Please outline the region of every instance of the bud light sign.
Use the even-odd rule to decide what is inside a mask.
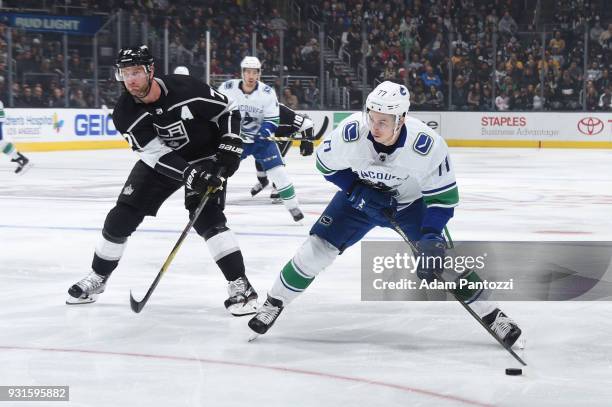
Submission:
[[[116,130],[111,116],[107,114],[77,114],[75,117],[74,126],[75,134],[78,136],[114,136],[118,134],[117,130]]]

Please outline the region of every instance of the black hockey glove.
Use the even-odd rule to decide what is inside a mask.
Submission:
[[[186,188],[201,193],[208,191],[213,193],[221,189],[225,180],[223,177],[217,175],[207,171],[208,170],[200,166],[195,166],[191,165],[183,172],[183,178]]]
[[[436,275],[441,273],[445,270],[443,266],[445,253],[446,243],[444,238],[440,234],[434,233],[425,233],[416,244],[418,251],[418,255],[422,258],[418,265],[417,274],[418,277],[429,282],[434,281]]]
[[[313,143],[312,141],[308,140],[302,140],[300,143],[300,154],[303,156],[308,156],[312,155],[314,150]]]
[[[221,177],[227,178],[233,175],[239,167],[243,151],[242,140],[236,137],[224,136],[222,138],[216,154],[216,162],[217,168],[222,168]]]

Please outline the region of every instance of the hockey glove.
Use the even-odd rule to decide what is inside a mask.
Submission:
[[[370,217],[376,220],[380,223],[384,223],[387,219],[382,210],[393,210],[397,207],[397,202],[390,191],[383,191],[361,183],[356,183],[353,188],[348,197],[348,199],[352,207],[363,212]]]
[[[444,271],[444,260],[446,244],[445,240],[440,234],[434,233],[425,233],[416,244],[420,258],[420,261],[417,270],[417,276],[421,279],[431,282],[435,280],[436,276]]]
[[[255,141],[257,142],[262,141],[270,141],[269,138],[274,134],[276,130],[276,126],[272,123],[268,121],[264,121],[255,137]]]
[[[217,168],[223,169],[220,175],[225,178],[232,176],[236,172],[239,167],[243,151],[242,140],[237,137],[224,136],[222,138],[216,154],[216,162]]]
[[[300,154],[303,156],[309,156],[313,154],[313,150],[314,150],[313,146],[313,142],[308,140],[302,140],[300,143]]]
[[[208,192],[213,193],[222,188],[225,180],[223,177],[207,172],[204,168],[190,165],[183,173],[183,178],[186,188],[201,193]]]

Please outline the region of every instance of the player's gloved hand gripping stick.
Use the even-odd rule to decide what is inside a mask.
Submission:
[[[390,191],[385,191],[378,189],[371,185],[367,185],[360,182],[355,182],[347,198],[352,207],[364,213],[374,219],[381,221],[385,219],[382,211],[389,210],[394,211],[397,206],[397,202]]]
[[[209,199],[214,193],[222,187],[216,187],[211,184],[203,195],[201,200],[189,222],[188,222],[178,240],[171,251],[144,297],[139,302],[134,298],[130,290],[130,304],[131,308],[135,313],[139,313],[143,309],[162,277],[169,267],[174,258],[193,225],[203,210]],[[226,171],[224,168],[220,168],[215,177],[220,178],[221,174]]]

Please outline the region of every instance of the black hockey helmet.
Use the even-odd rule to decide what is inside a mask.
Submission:
[[[141,45],[143,46],[122,48],[119,52],[115,63],[116,71],[116,78],[119,82],[123,80],[121,76],[120,69],[126,67],[144,65],[146,72],[150,72],[154,62],[153,56],[146,45]]]

